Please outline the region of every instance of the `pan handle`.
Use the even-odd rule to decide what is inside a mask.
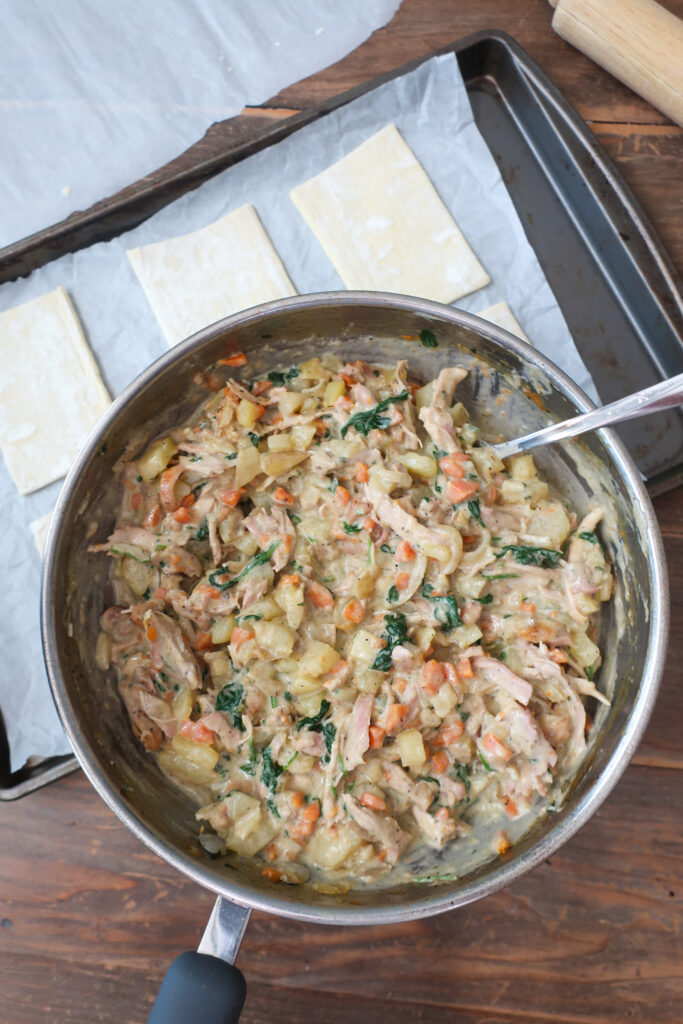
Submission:
[[[169,965],[147,1024],[193,1024],[196,1020],[206,1024],[237,1024],[246,996],[246,982],[241,972],[233,966],[251,911],[218,896],[198,950],[181,954]]]
[[[191,1024],[197,1020],[205,1024],[235,1024],[239,1019],[246,995],[246,983],[241,971],[232,965],[216,957],[198,952],[185,952],[176,957],[167,970],[147,1024]]]

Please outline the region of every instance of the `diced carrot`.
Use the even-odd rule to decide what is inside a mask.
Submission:
[[[271,866],[266,866],[262,871],[262,876],[269,880],[273,882],[279,882],[282,877],[282,872],[278,869]]]
[[[361,602],[356,599],[351,599],[346,605],[343,611],[343,616],[350,622],[354,624],[358,624],[363,621],[365,614],[364,608]]]
[[[485,493],[485,499],[487,503],[491,505],[495,503],[497,498],[497,490],[495,484],[489,484]]]
[[[360,803],[367,808],[377,811],[382,811],[386,810],[386,802],[382,799],[371,793],[366,791],[360,796]]]
[[[146,515],[143,520],[143,526],[150,528],[158,525],[161,519],[161,509],[159,504],[155,504]]]
[[[469,658],[462,658],[457,662],[456,667],[459,676],[463,679],[469,680],[474,678],[474,672]]]
[[[181,499],[181,506],[188,508],[192,507],[196,502],[196,497],[194,493],[191,492]]]
[[[193,520],[192,515],[188,509],[181,506],[172,514],[175,521],[182,524],[190,524]]]
[[[416,340],[416,336],[407,334],[404,334],[400,337],[404,340],[412,341]]]
[[[467,534],[462,537],[463,543],[467,545],[473,544],[479,540],[479,537],[475,534]]]
[[[212,645],[212,640],[210,632],[199,632],[195,638],[194,649],[198,651],[203,651],[209,649]]]
[[[153,732],[146,733],[142,738],[142,742],[145,748],[149,752],[155,752],[161,747],[163,736],[162,732],[156,728]]]
[[[409,711],[408,705],[395,703],[391,705],[386,713],[385,721],[387,734],[392,734],[398,731],[404,723]]]
[[[230,645],[235,647],[237,649],[254,636],[254,632],[249,629],[245,629],[239,626],[235,626],[232,631],[230,638]]]
[[[382,747],[385,735],[385,730],[376,725],[371,725],[369,728],[370,745],[370,749],[379,749]]]
[[[157,632],[153,626],[148,626],[146,629],[146,636],[149,642],[152,643],[157,639]]]
[[[284,487],[278,486],[275,490],[273,497],[275,502],[279,506],[291,507],[294,503],[294,498]]]
[[[503,830],[499,830],[494,837],[494,844],[496,852],[501,856],[507,852],[511,848],[512,844],[506,834]]]
[[[290,534],[286,534],[281,542],[285,553],[288,554],[290,553],[295,543],[295,538]]]
[[[197,586],[197,592],[206,597],[215,599],[221,596],[221,592],[219,588],[206,584],[201,584]]]
[[[413,561],[416,557],[416,550],[405,540],[399,543],[396,549],[396,559],[400,562],[404,562]]]
[[[299,790],[294,790],[290,796],[290,801],[292,808],[296,810],[301,809],[304,802],[304,798],[303,793]]]
[[[236,507],[242,497],[246,494],[246,490],[242,487],[237,489],[224,489],[218,492],[217,497],[222,503],[232,508]]]
[[[339,408],[343,411],[348,412],[353,408],[353,401],[346,395],[341,395],[335,401],[334,405]]]
[[[403,590],[407,588],[410,584],[411,578],[411,574],[407,572],[399,572],[396,577],[396,585],[399,590]]]
[[[295,573],[291,574],[285,574],[280,577],[280,582],[284,585],[298,585],[301,580],[299,574]]]
[[[432,757],[431,762],[433,770],[437,774],[441,774],[447,771],[450,764],[448,756],[444,750],[438,750]]]
[[[375,520],[368,516],[365,519],[363,523],[363,530],[371,534],[377,525]]]
[[[424,663],[421,671],[419,683],[422,688],[427,692],[434,695],[445,682],[445,672],[442,664],[433,659]]]
[[[548,651],[548,656],[555,664],[567,664],[569,659],[566,652],[557,648],[553,648]]]
[[[277,859],[278,855],[278,851],[277,846],[273,841],[266,847],[265,854],[267,859],[271,862]]]
[[[167,595],[167,589],[164,587],[158,587],[155,591],[153,595],[154,600],[165,602]],[[220,591],[217,592],[220,594]]]
[[[338,485],[335,490],[335,496],[340,500],[343,505],[348,505],[351,500],[351,495],[347,488],[342,485]]]
[[[264,415],[265,411],[265,407],[261,404],[253,403],[257,405],[257,409],[255,415],[255,420],[260,419]]]
[[[334,600],[333,596],[329,590],[314,580],[309,585],[308,596],[314,606],[318,608],[331,608],[334,604]]]
[[[498,758],[504,761],[508,761],[512,756],[512,752],[509,747],[505,744],[492,732],[487,732],[482,739],[482,745],[485,751],[493,756]]]
[[[278,414],[274,415],[271,420],[272,424],[276,425],[282,422],[283,422],[283,417],[282,415],[278,413]]]
[[[177,466],[166,468],[161,474],[159,491],[161,504],[166,511],[173,511],[178,505],[175,496],[175,485],[177,481]]]
[[[243,352],[239,351],[227,357],[218,360],[218,364],[233,367],[240,367],[246,365],[247,361],[247,357]]]
[[[355,472],[355,477],[356,481],[360,483],[364,483],[368,482],[369,476],[369,470],[367,465],[362,462],[356,463]]]
[[[446,726],[442,727],[438,734],[439,745],[444,746],[449,746],[460,738],[464,732],[464,725],[461,720],[455,719]]]
[[[461,460],[459,460],[452,455],[443,456],[439,461],[439,466],[446,475],[453,479],[462,479],[464,476],[464,468]]]
[[[351,376],[341,371],[340,376],[343,380],[346,386],[350,388],[356,383],[356,380]]]
[[[510,818],[515,818],[519,816],[519,810],[515,802],[508,796],[504,796],[502,800],[505,810],[507,814]]]
[[[397,693],[402,694],[404,693],[408,685],[408,681],[403,677],[395,677],[392,683],[393,688]]]
[[[435,816],[436,820],[440,822],[444,822],[448,820],[450,816],[447,807],[441,807],[436,812]]]
[[[296,841],[302,844],[311,835],[316,821],[320,814],[320,807],[318,801],[314,801],[304,807],[297,822],[290,831],[291,837]]]
[[[519,608],[520,611],[527,614],[533,614],[536,610],[535,603],[528,601],[524,601],[520,603]]]
[[[445,493],[447,500],[455,504],[459,503],[470,497],[478,491],[479,485],[477,481],[461,480],[450,480],[446,486]]]
[[[269,390],[271,386],[271,382],[266,380],[267,381],[257,381],[253,382],[252,389],[252,393],[257,397],[263,394]]]
[[[135,511],[139,511],[142,504],[142,496],[139,491],[135,491],[131,497],[131,508]]]
[[[445,680],[453,685],[458,685],[461,681],[459,674],[455,665],[449,662],[442,663]]]
[[[200,721],[193,721],[189,719],[182,724],[179,730],[180,734],[198,743],[211,744],[214,738],[214,733],[209,729]]]

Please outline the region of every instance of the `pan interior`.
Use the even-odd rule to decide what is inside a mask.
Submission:
[[[104,674],[95,664],[94,651],[101,612],[107,604],[108,558],[87,553],[88,544],[104,541],[111,531],[119,501],[121,467],[156,435],[188,418],[207,394],[200,373],[230,350],[243,350],[249,357],[249,376],[289,366],[326,350],[387,365],[407,358],[412,377],[426,382],[444,366],[459,363],[471,371],[457,393],[487,438],[518,436],[574,414],[578,407],[561,378],[535,362],[531,351],[498,329],[452,309],[414,300],[346,294],[273,303],[208,328],[164,357],[126,391],[99,427],[64,486],[46,564],[44,607],[46,658],[59,711],[82,764],[106,801],[143,841],[199,882],[231,898],[290,915],[334,921],[388,920],[446,909],[497,888],[553,850],[592,812],[597,783],[622,769],[614,764],[636,716],[643,726],[656,681],[647,665],[658,626],[656,610],[657,548],[647,504],[619,450],[601,434],[539,451],[536,458],[542,473],[580,515],[599,502],[606,510],[602,533],[614,571],[615,595],[602,613],[599,642],[604,660],[598,683],[613,703],[589,709],[595,716],[587,755],[572,781],[562,780],[550,796],[553,806],[521,821],[520,838],[506,859],[490,859],[487,844],[420,853],[416,867],[421,876],[450,874],[451,880],[436,886],[390,879],[379,886],[332,897],[308,887],[277,886],[263,879],[258,868],[234,858],[211,860],[198,846],[194,802],[166,778],[134,738],[111,671]],[[438,348],[424,348],[417,337],[425,327],[435,332]]]

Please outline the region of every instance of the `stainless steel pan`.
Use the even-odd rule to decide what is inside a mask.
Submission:
[[[598,502],[606,507],[604,534],[615,573],[615,597],[603,613],[601,645],[605,655],[599,686],[612,698],[610,708],[597,707],[587,755],[576,777],[555,795],[553,813],[542,813],[505,858],[457,868],[458,879],[434,887],[412,882],[336,896],[267,882],[251,865],[207,859],[197,847],[193,805],[162,773],[134,739],[111,676],[95,667],[94,652],[99,617],[107,602],[107,558],[87,554],[87,544],[107,538],[118,506],[121,466],[159,432],[189,416],[206,394],[200,377],[208,366],[234,349],[246,352],[252,375],[330,350],[387,364],[407,357],[414,377],[428,380],[445,364],[458,362],[472,371],[458,392],[487,437],[515,437],[593,407],[587,397],[554,365],[508,333],[472,315],[431,302],[388,294],[343,292],[297,297],[264,305],[212,325],[165,354],[126,389],[99,424],[69,474],[54,514],[44,562],[42,624],[45,658],[53,694],[65,728],[83,768],[98,792],[124,824],[160,857],[221,897],[201,950],[233,959],[250,907],[322,924],[373,924],[403,921],[444,912],[494,892],[548,857],[589,819],[616,783],[635,750],[653,706],[665,654],[668,619],[668,591],[663,551],[657,522],[635,466],[617,438],[607,430],[539,452],[537,462],[580,512]],[[172,997],[149,1018],[172,1024],[182,1020],[235,1021],[244,995],[240,973],[210,957],[186,953],[171,969],[160,998]],[[422,348],[417,335],[427,327],[438,337],[438,348]],[[217,995],[224,1001],[208,1008],[198,1002]]]

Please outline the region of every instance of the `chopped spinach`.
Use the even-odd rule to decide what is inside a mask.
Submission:
[[[343,522],[343,526],[344,530],[347,534],[355,534],[360,532],[361,527],[358,525],[350,524],[346,522]]]
[[[240,767],[241,771],[249,775],[253,775],[256,767],[256,754],[254,741],[252,738],[249,742],[250,759],[242,765]]]
[[[237,452],[233,452],[225,455],[225,460],[230,461],[232,461],[236,459],[238,454]]]
[[[477,751],[479,759],[485,768],[488,772],[492,772],[493,770],[491,766],[487,760],[481,752]]]
[[[322,723],[329,711],[331,706],[329,700],[322,699],[319,710],[317,714],[313,716],[306,716],[298,721],[295,728],[297,732],[306,727],[311,731],[318,732],[322,732]]]
[[[392,665],[391,655],[394,648],[402,644],[407,638],[407,624],[404,614],[384,615],[386,630],[383,636],[386,642],[386,646],[380,650],[371,666],[372,669],[380,671],[388,671]]]
[[[373,429],[386,429],[390,423],[390,418],[381,414],[391,405],[409,399],[409,392],[405,389],[400,394],[388,397],[379,402],[374,408],[354,414],[341,429],[341,435],[343,439],[350,427],[354,427],[357,431],[365,436]]]
[[[394,602],[398,601],[399,597],[398,590],[396,586],[392,585],[389,589],[387,595],[389,601]]]
[[[298,514],[288,511],[287,513],[291,521],[296,525],[301,524],[301,518]]]
[[[233,587],[253,569],[270,561],[271,556],[279,545],[278,541],[265,550],[259,552],[253,556],[236,577],[224,582],[219,582],[219,578],[225,575],[225,569],[218,569],[208,575],[209,583],[222,591],[230,590]]]
[[[594,531],[585,531],[578,534],[579,539],[581,539],[592,544],[600,543]]]
[[[207,540],[209,535],[207,519],[205,518],[197,531],[195,535],[195,540],[199,541],[203,541]]]
[[[260,439],[260,435],[252,431],[248,431],[248,435],[249,439],[254,447],[258,447]]]
[[[479,499],[475,499],[468,502],[467,505],[470,517],[479,523],[483,528],[485,524],[482,519],[480,508]]]
[[[288,370],[283,372],[281,371],[271,371],[267,373],[267,379],[273,384],[277,386],[281,386],[300,375],[300,370],[296,367],[292,367]]]
[[[385,544],[380,545],[380,551],[385,552],[383,553],[394,554],[393,550],[388,544],[384,543]]]
[[[595,675],[596,669],[596,665],[591,665],[586,668],[585,671],[586,676],[589,681],[593,681]]]
[[[433,332],[428,329],[424,329],[419,332],[420,341],[423,346],[429,348],[434,348],[438,347],[438,342]]]
[[[332,744],[336,735],[336,727],[330,722],[324,722],[320,730],[325,744],[326,752],[326,756],[322,758],[323,763],[325,764],[329,763],[331,752]]]
[[[451,772],[454,777],[455,778],[464,784],[466,792],[466,800],[469,801],[469,795],[471,786],[469,766],[463,764],[453,765]]]
[[[478,598],[473,598],[473,600],[482,605],[486,605],[490,604],[493,600],[493,594],[487,594],[482,597]]]
[[[519,564],[526,565],[532,565],[544,568],[556,568],[561,557],[561,552],[555,549],[549,549],[540,547],[521,545],[505,545],[500,554],[496,557],[500,558],[509,553],[513,554],[515,559]]]
[[[222,688],[216,698],[215,707],[217,711],[229,713],[234,726],[244,733],[245,729],[241,713],[244,693],[242,684],[237,681],[233,681]]]
[[[262,756],[263,766],[261,776],[261,781],[269,792],[273,795],[276,791],[279,777],[283,772],[285,768],[273,760],[269,747],[266,747],[262,752]]]
[[[483,578],[490,580],[510,579],[519,578],[518,574],[495,574],[493,575],[484,575]]]
[[[269,699],[270,705],[272,709],[276,708],[278,703],[277,698],[276,696],[272,695],[271,695]]]
[[[444,627],[444,631],[449,631],[455,627],[463,625],[460,615],[457,600],[454,595],[433,595],[433,587],[429,584],[423,584],[422,591],[422,596],[434,603],[434,615],[438,622]]]

